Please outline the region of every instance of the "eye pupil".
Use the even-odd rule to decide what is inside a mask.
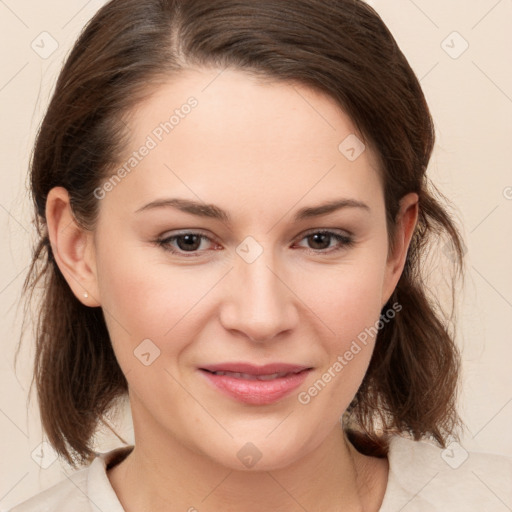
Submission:
[[[311,248],[318,249],[324,249],[329,247],[330,237],[330,235],[326,233],[316,233],[309,236],[310,240],[314,241],[313,242],[313,247]],[[326,239],[327,240],[327,244],[325,244]],[[314,245],[320,245],[320,247],[316,246]]]
[[[201,236],[193,234],[187,234],[185,235],[181,235],[177,237],[176,241],[178,246],[181,250],[188,251],[192,251],[196,250],[200,246],[201,240]],[[186,241],[185,244],[181,243],[182,241]]]

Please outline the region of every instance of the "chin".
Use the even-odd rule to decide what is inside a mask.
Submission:
[[[300,457],[302,450],[299,451],[297,444],[287,444],[282,440],[277,437],[271,441],[263,436],[258,440],[250,441],[245,438],[245,440],[235,441],[228,446],[219,447],[221,453],[211,453],[212,446],[209,446],[210,451],[205,453],[213,460],[217,463],[227,468],[238,471],[251,471],[255,472],[264,471],[271,471],[285,468],[292,464]],[[235,456],[228,456],[231,454]]]

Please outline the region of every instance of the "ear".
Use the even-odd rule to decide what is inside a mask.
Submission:
[[[418,217],[418,202],[419,198],[416,193],[409,193],[400,200],[400,207],[397,216],[393,250],[388,256],[383,285],[381,307],[386,304],[395,289],[403,270],[406,260],[408,250],[417,221]]]
[[[68,191],[62,187],[54,187],[49,192],[46,203],[46,219],[49,237],[54,257],[59,268],[75,296],[86,306],[95,307],[100,306],[95,260],[93,233],[79,226],[72,211]]]

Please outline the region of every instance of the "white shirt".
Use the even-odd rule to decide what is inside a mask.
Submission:
[[[445,451],[426,441],[415,441],[402,437],[396,436],[391,439],[388,456],[389,466],[388,481],[380,512],[504,512],[512,510],[512,458],[487,453],[467,452],[457,443],[451,444]],[[88,467],[80,470],[55,485],[13,508],[9,512],[125,512],[107,476],[107,466],[113,459],[127,455],[133,446],[126,446],[98,455]]]

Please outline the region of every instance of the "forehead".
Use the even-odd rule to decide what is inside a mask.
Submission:
[[[213,202],[217,194],[233,193],[232,200],[247,201],[255,195],[266,201],[296,202],[307,193],[311,200],[337,190],[339,195],[368,196],[379,191],[380,186],[375,155],[363,142],[353,123],[332,98],[299,84],[262,81],[239,70],[188,70],[155,88],[154,92],[133,110],[127,121],[130,132],[130,140],[122,165],[134,158],[133,153],[139,153],[133,167],[127,166],[128,173],[111,196],[123,194],[125,202],[141,203],[167,191]]]

